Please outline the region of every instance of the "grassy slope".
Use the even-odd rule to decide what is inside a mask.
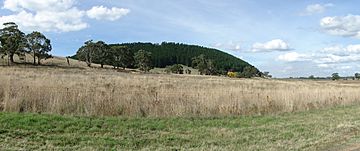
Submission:
[[[360,106],[355,106],[351,107],[343,107],[275,116],[254,116],[214,118],[123,118],[108,117],[100,118],[62,116],[52,115],[25,114],[9,113],[0,113],[0,148],[17,150],[22,149],[32,150],[36,149],[53,150],[72,150],[76,149],[91,150],[110,149],[123,150],[154,149],[167,150],[174,149],[197,150],[309,150],[329,149],[351,140],[355,141],[359,138],[357,135],[360,131]]]
[[[54,67],[71,68],[85,69],[89,69],[86,64],[85,62],[80,61],[72,59],[68,59],[70,60],[70,67],[67,63],[67,61],[65,57],[61,57],[55,56],[55,57],[47,59],[48,60],[42,60],[42,65],[50,67]],[[24,67],[25,66],[24,62],[28,64],[28,66],[31,66],[33,62],[32,57],[31,55],[27,54],[26,56],[27,58],[26,62],[24,61],[20,61],[18,57],[15,54],[14,58],[15,62],[20,63],[22,63]],[[199,75],[199,74],[198,70],[187,66],[185,66],[183,64],[184,70],[189,69],[193,72],[190,73],[193,75]],[[158,74],[159,73],[164,73],[165,68],[154,68],[149,72]],[[0,58],[0,66],[6,66],[7,64],[7,60],[5,59]],[[93,68],[94,67],[100,68],[100,65],[96,64],[92,64]],[[113,68],[110,66],[105,66],[105,68]],[[129,69],[132,71],[135,71],[131,69]]]

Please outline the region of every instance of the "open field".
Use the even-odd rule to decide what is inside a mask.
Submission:
[[[290,81],[255,79],[232,79],[224,77],[219,77],[184,75],[171,75],[131,73],[119,72],[109,69],[34,67],[0,67],[0,111],[13,112],[24,112],[49,113],[94,116],[92,115],[105,116],[170,117],[175,116],[189,117],[198,116],[206,117],[213,116],[254,115],[274,114],[301,111],[343,105],[360,104],[360,89],[358,81],[347,82],[343,81]]]
[[[360,142],[359,131],[360,133],[360,105],[349,107],[339,107],[323,110],[313,110],[305,112],[281,114],[281,115],[247,116],[212,118],[135,118],[113,117],[87,117],[65,116],[37,114],[0,113],[0,147],[4,150],[108,150],[210,150],[318,150],[347,150],[346,146],[350,146],[350,149],[359,149],[358,145],[352,145]]]

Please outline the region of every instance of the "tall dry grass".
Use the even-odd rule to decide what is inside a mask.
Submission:
[[[238,115],[271,114],[299,111],[342,105],[348,105],[360,103],[360,86],[358,82],[310,81],[294,81],[243,79],[233,79],[222,77],[159,75],[149,75],[122,73],[109,70],[101,70],[89,69],[85,70],[73,69],[0,67],[0,111],[15,112],[33,112],[80,115],[90,116],[94,115],[107,116],[149,116],[153,117],[176,116],[217,116]]]

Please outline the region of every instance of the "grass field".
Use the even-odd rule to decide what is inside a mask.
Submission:
[[[253,79],[233,79],[225,77],[221,77],[186,75],[142,74],[138,72],[126,73],[110,69],[67,67],[37,66],[15,66],[11,67],[0,67],[0,111],[13,112],[52,113],[58,114],[96,116],[166,117],[179,116],[183,117],[194,116],[207,117],[220,116],[277,114],[287,112],[293,112],[324,108],[341,105],[351,105],[360,103],[360,93],[359,81],[296,81]]]
[[[360,81],[273,80],[265,79],[232,79],[227,77],[187,75],[143,74],[133,70],[120,71],[114,70],[110,67],[103,69],[86,67],[85,63],[72,60],[69,67],[63,58],[58,57],[44,61],[45,66],[19,65],[9,67],[5,66],[0,66],[0,150],[347,150],[358,149],[360,141]],[[155,73],[162,70],[155,69]]]
[[[31,114],[7,113],[0,113],[0,147],[3,150],[156,150],[259,150],[338,150],[342,149],[346,150],[346,146],[353,146],[350,144],[359,143],[360,139],[359,135],[360,129],[360,106],[353,106],[351,107],[339,107],[321,110],[315,110],[304,112],[277,115],[257,116],[224,117],[212,118],[147,118],[85,117]]]

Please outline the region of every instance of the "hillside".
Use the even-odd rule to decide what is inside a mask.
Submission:
[[[96,68],[89,68],[85,62],[70,58],[69,57],[69,62],[70,64],[67,63],[67,59],[64,57],[57,56],[53,56],[52,58],[45,59],[41,61],[42,65],[37,67],[42,68],[46,68],[44,67],[55,68],[74,69],[74,68],[81,69],[90,69],[88,70],[95,69],[100,69],[100,65],[95,63],[91,64],[93,65],[91,66]],[[26,54],[26,60],[19,60],[19,57],[15,54],[14,59],[17,65],[15,66],[31,67],[35,67],[37,66],[33,66],[33,62],[32,57],[30,54]],[[161,73],[165,73],[165,68],[155,68],[151,70],[150,69],[150,73],[161,74]],[[191,74],[194,75],[199,75],[199,73],[197,69],[183,65],[184,70],[188,69],[191,70]],[[7,66],[7,59],[1,58],[0,59],[0,66]],[[138,70],[136,69],[128,68],[125,70],[121,70],[124,72],[138,72]],[[105,69],[113,69],[113,67],[111,66],[104,66]]]
[[[41,61],[42,65],[42,66],[67,68],[88,68],[85,62],[80,61],[73,59],[69,59],[69,61],[70,65],[67,64],[67,61],[65,57],[55,56],[54,56],[51,58],[45,59]],[[14,60],[18,67],[19,66],[25,66],[29,65],[29,67],[33,66],[33,62],[32,55],[28,54],[26,54],[26,59],[21,61],[17,55],[14,56]],[[6,57],[4,58],[0,58],[0,66],[6,66],[8,62],[7,61]],[[99,67],[101,65],[94,64],[93,66],[95,67]]]
[[[241,73],[246,66],[253,66],[248,63],[236,57],[222,51],[215,49],[208,48],[200,46],[183,44],[177,43],[170,43],[164,42],[160,44],[144,43],[136,43],[114,44],[109,45],[112,46],[127,46],[133,52],[135,52],[142,49],[148,51],[152,53],[152,60],[155,67],[162,68],[166,67],[168,65],[178,64],[182,64],[187,66],[191,66],[192,58],[203,54],[210,59],[214,61],[216,67],[219,71],[226,72],[232,69],[233,70]]]

